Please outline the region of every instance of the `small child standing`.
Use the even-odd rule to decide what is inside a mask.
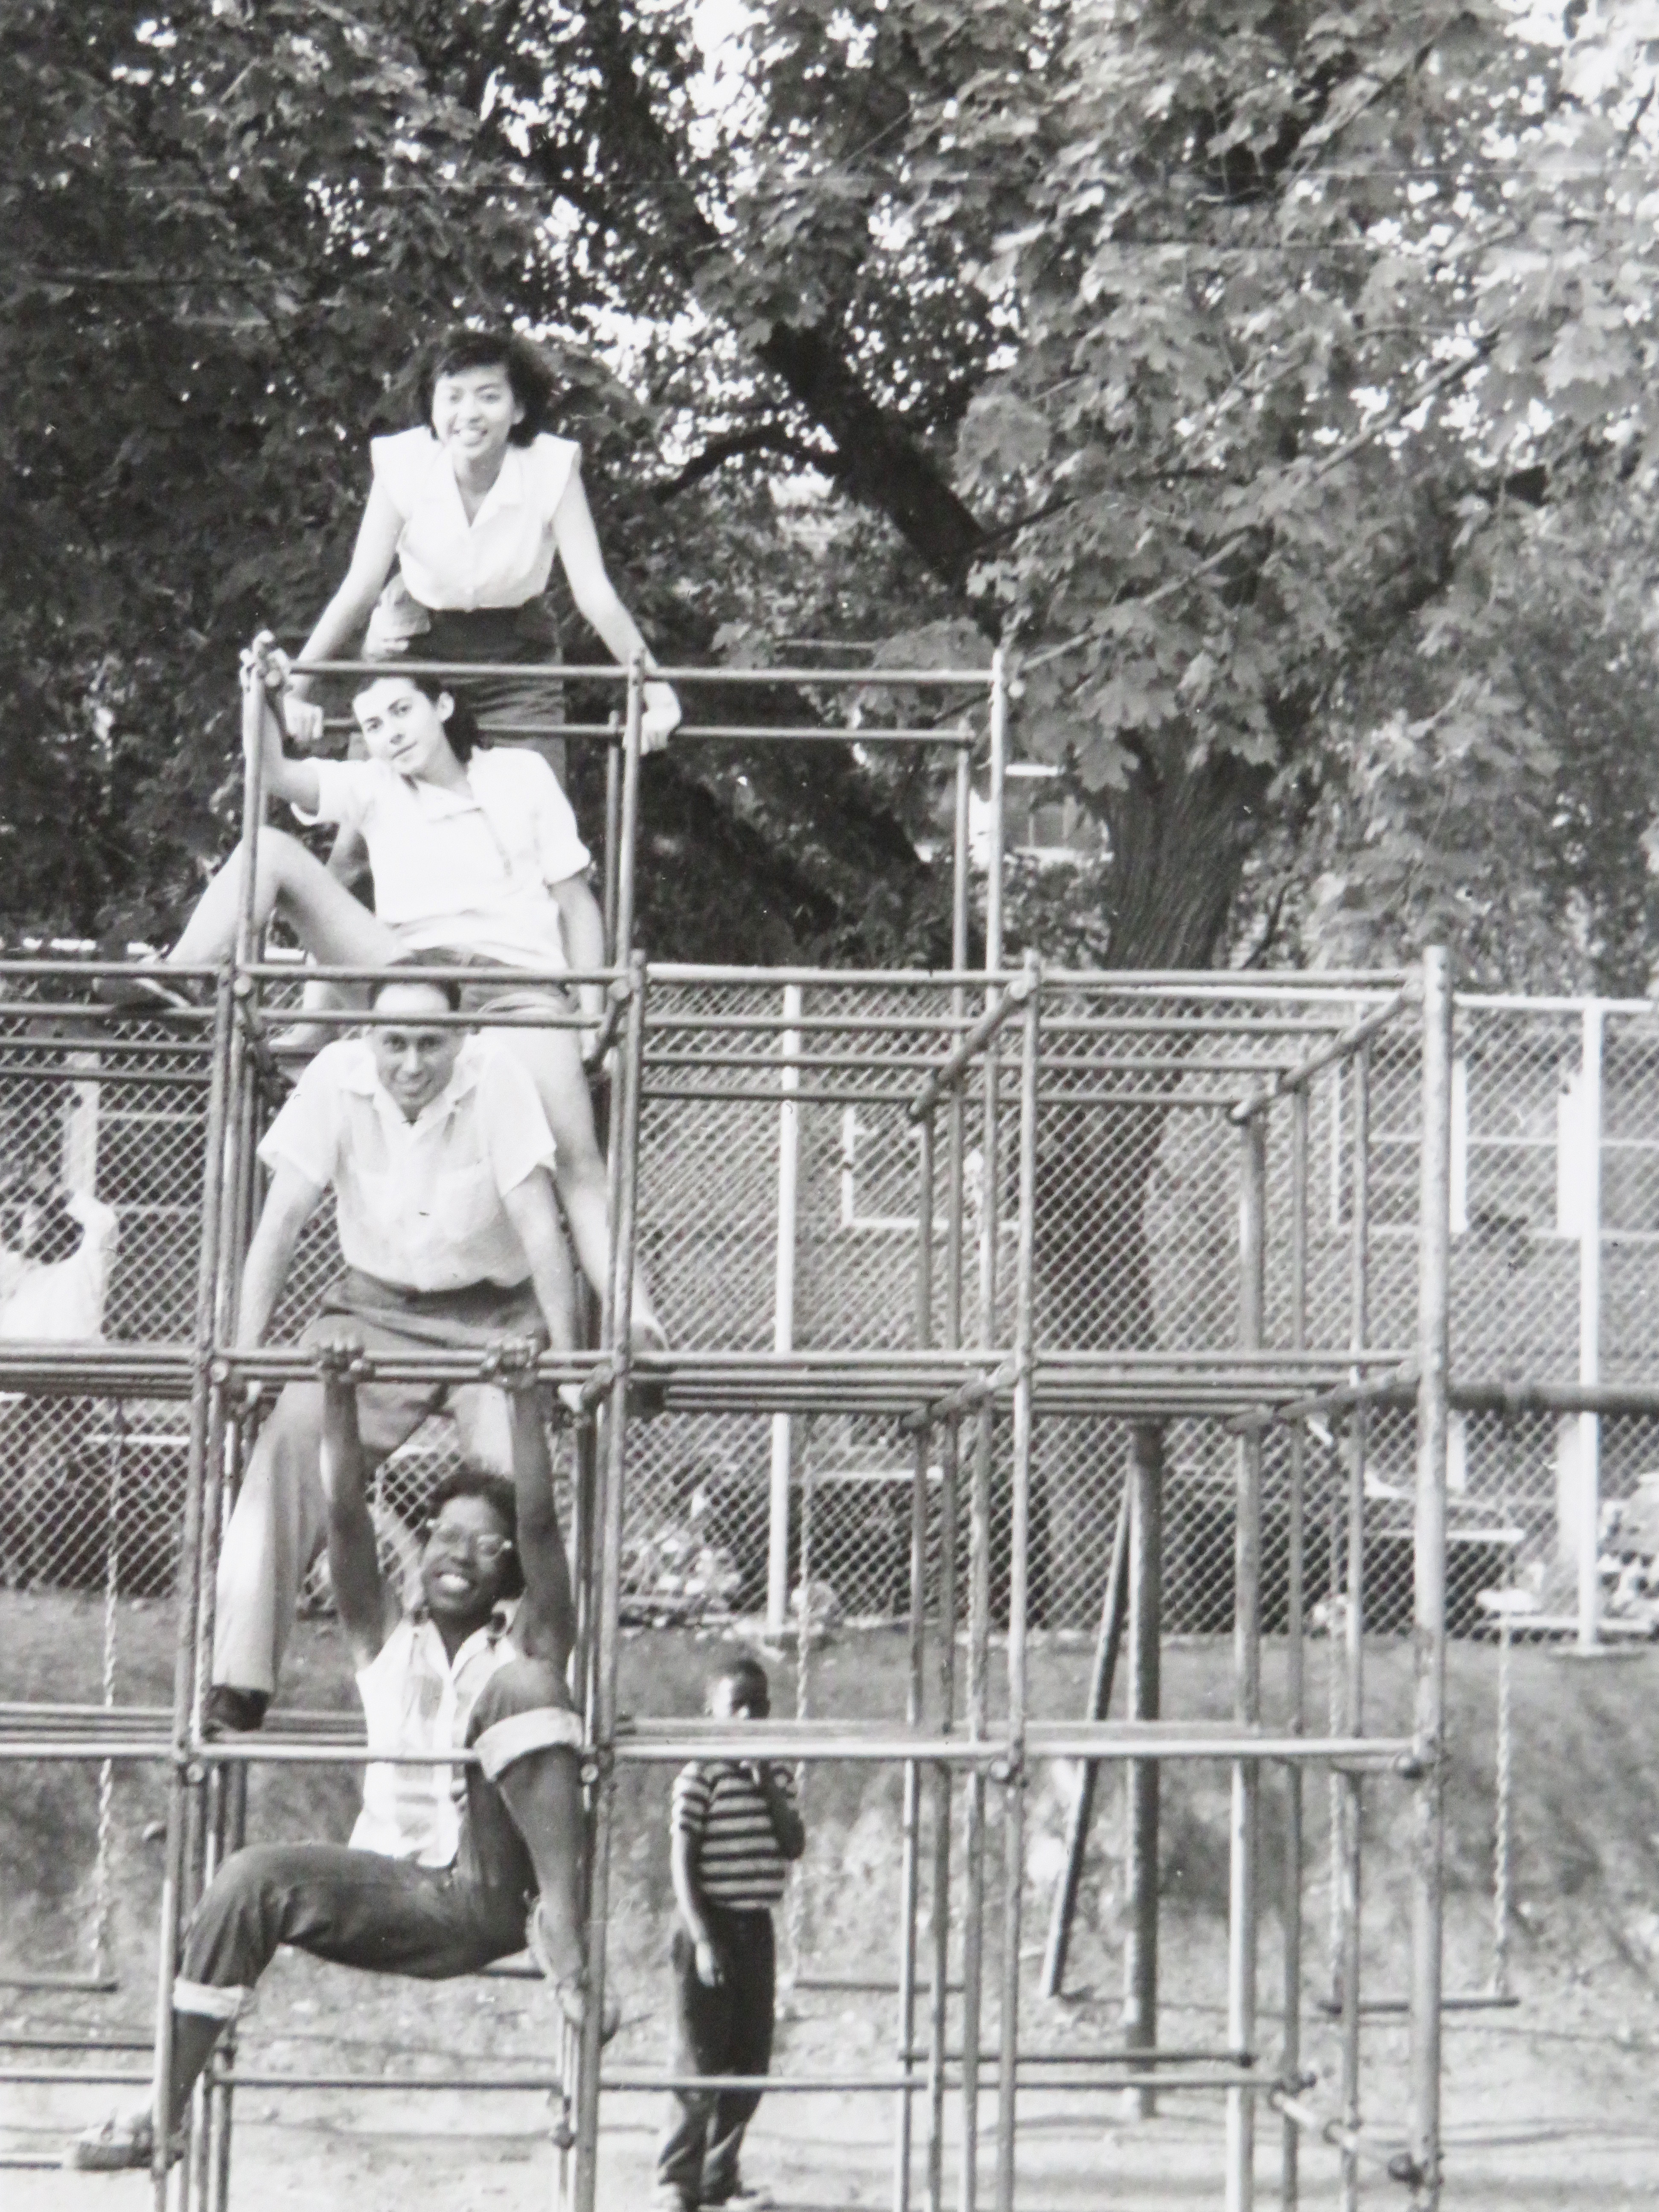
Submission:
[[[671,1818],[672,1873],[679,1918],[672,1942],[676,2027],[675,2074],[763,2075],[769,2069],[774,2028],[775,1960],[771,1907],[783,1894],[787,1863],[800,1857],[806,1840],[792,1776],[785,1767],[726,1756],[692,1761],[676,1778]],[[753,2207],[770,2201],[739,2180],[739,2155],[744,2131],[762,2099],[759,2090],[680,2090],[658,2155],[656,2212],[698,2212],[701,2206]],[[713,1719],[738,1723],[765,1721],[769,1713],[769,1679],[758,1660],[744,1656],[725,1667],[708,1680],[704,1709]]]

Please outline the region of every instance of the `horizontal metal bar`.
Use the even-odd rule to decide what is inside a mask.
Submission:
[[[746,1090],[678,1084],[657,1084],[642,1076],[641,1095],[642,1103],[714,1103],[732,1105],[775,1106],[781,1097],[793,1105],[887,1105],[907,1109],[914,1094],[908,1091],[868,1091],[852,1086],[834,1089],[820,1086],[797,1090],[775,1084],[768,1088]]]
[[[747,668],[696,666],[653,667],[645,680],[684,686],[704,684],[739,687],[810,684],[882,688],[907,685],[988,690],[992,673],[988,665],[983,670]],[[626,686],[629,672],[626,665],[609,664],[428,661],[401,657],[396,662],[340,659],[294,660],[290,665],[295,673],[308,676],[362,676],[371,679],[404,675],[425,675],[460,679],[484,678],[544,678],[551,682],[606,683]]]

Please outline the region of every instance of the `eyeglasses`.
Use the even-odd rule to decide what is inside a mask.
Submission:
[[[425,1531],[425,1540],[428,1550],[465,1556],[485,1566],[493,1566],[515,1548],[510,1539],[485,1532],[475,1532],[440,1522],[428,1522]]]

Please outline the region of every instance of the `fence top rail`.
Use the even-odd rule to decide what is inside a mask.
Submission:
[[[644,676],[647,683],[748,687],[798,684],[864,687],[932,686],[984,692],[992,684],[994,669],[863,668],[816,669],[790,665],[773,667],[676,666],[653,666]],[[542,676],[551,681],[601,682],[627,686],[631,673],[626,664],[453,662],[409,658],[392,662],[350,659],[296,660],[291,664],[295,673],[313,676],[389,677],[421,675],[452,678],[509,677],[520,679]]]

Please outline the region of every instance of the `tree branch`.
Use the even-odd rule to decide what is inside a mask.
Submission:
[[[714,439],[672,477],[653,487],[652,496],[659,505],[666,505],[678,495],[718,471],[727,460],[761,452],[775,453],[812,467],[832,477],[839,476],[844,470],[842,457],[834,449],[815,447],[775,425],[767,425]]]

